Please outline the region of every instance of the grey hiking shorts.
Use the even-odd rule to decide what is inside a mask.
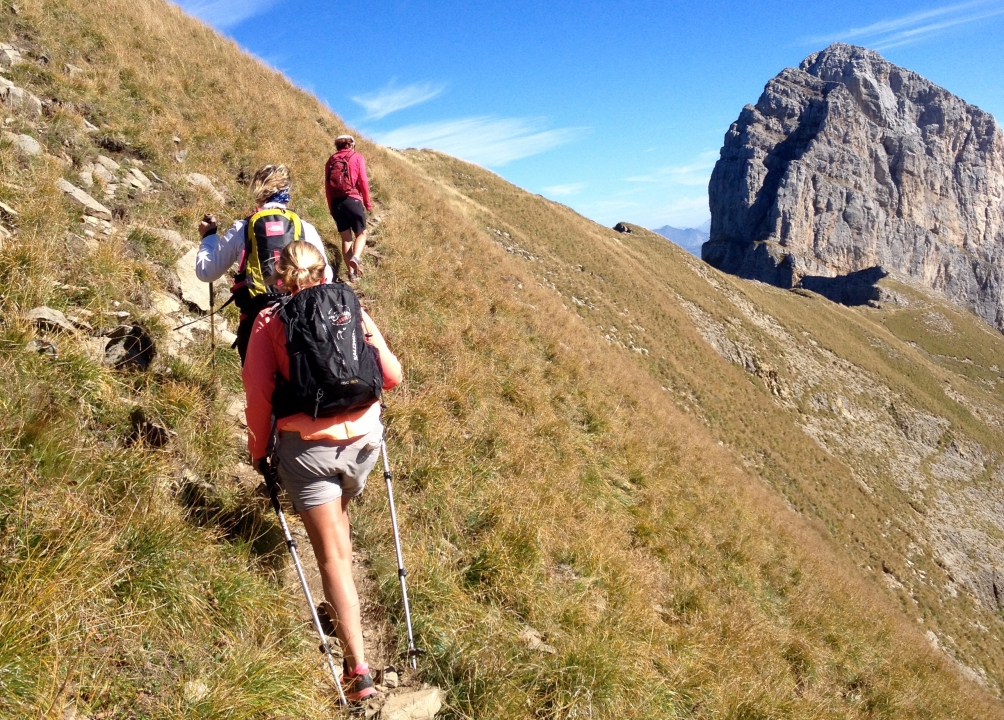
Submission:
[[[281,432],[277,449],[279,477],[297,512],[314,508],[342,497],[353,498],[361,494],[365,486],[367,477],[378,460],[383,431],[380,426],[368,434],[350,441],[303,440],[298,432]]]

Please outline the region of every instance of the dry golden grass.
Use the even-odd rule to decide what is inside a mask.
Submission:
[[[550,202],[518,190],[486,172],[437,153],[408,153],[408,157],[434,181],[447,186],[460,209],[523,261],[515,296],[534,283],[561,292],[562,314],[574,313],[611,341],[646,351],[620,353],[644,365],[681,409],[692,414],[743,463],[752,468],[848,553],[848,558],[883,586],[881,567],[888,567],[893,577],[928,577],[896,593],[909,617],[924,617],[924,628],[952,638],[957,658],[988,671],[991,684],[999,683],[1001,657],[995,638],[1001,630],[999,616],[976,604],[968,591],[951,598],[945,590],[951,579],[929,543],[911,501],[883,471],[883,456],[870,465],[851,465],[818,446],[802,429],[807,409],[790,408],[779,402],[760,379],[719,358],[698,331],[684,304],[696,304],[710,319],[744,328],[761,359],[783,358],[793,349],[784,343],[811,341],[854,369],[895,390],[906,404],[949,419],[954,437],[978,439],[992,464],[1003,448],[1000,431],[946,395],[942,388],[946,380],[976,402],[1002,398],[990,379],[1004,358],[1004,341],[968,314],[894,283],[894,290],[913,296],[915,304],[907,309],[844,308],[822,300],[730,278],[711,270],[652,233],[636,228],[635,235],[619,237]],[[938,335],[915,319],[937,311],[950,316],[956,332],[951,336]],[[856,472],[864,475],[877,491],[874,495],[861,493]],[[784,384],[800,381],[787,376],[783,359],[778,365]],[[945,354],[970,356],[975,362],[954,362]],[[912,317],[912,333],[904,333],[900,326]],[[783,330],[789,339],[779,343],[777,330]],[[834,386],[832,390],[851,394],[852,390]],[[924,551],[914,557],[916,542]]]
[[[808,508],[838,506],[833,496],[799,488],[820,476],[847,483],[848,471],[775,417],[761,389],[711,351],[676,304],[658,298],[658,272],[676,269],[677,292],[713,307],[720,300],[681,270],[683,258],[648,237],[612,242],[612,233],[466,165],[432,154],[402,155],[362,142],[382,219],[373,239],[383,259],[360,283],[367,304],[405,364],[406,382],[391,398],[387,415],[419,642],[429,649],[422,676],[446,689],[449,718],[559,718],[996,717],[1002,712],[992,695],[962,679],[891,602],[855,569],[828,514],[792,513],[774,487]],[[78,225],[76,213],[51,189],[55,177],[75,174],[52,161],[24,158],[0,144],[0,199],[18,208],[18,235],[0,253],[12,276],[3,298],[2,367],[9,386],[0,430],[6,474],[0,484],[0,622],[0,712],[13,716],[57,714],[72,694],[82,711],[107,717],[318,717],[331,710],[312,645],[293,619],[296,596],[277,587],[275,529],[259,502],[231,481],[229,469],[239,456],[222,414],[223,391],[237,389],[233,361],[220,354],[221,378],[206,369],[207,350],[130,376],[98,367],[67,337],[56,360],[24,352],[32,333],[19,314],[37,304],[105,311],[115,303],[149,321],[149,289],[165,284],[164,252],[137,237],[105,241],[93,252],[66,234]],[[121,142],[115,157],[136,156],[167,182],[159,191],[116,202],[129,223],[176,228],[190,236],[203,211],[239,217],[251,206],[236,178],[265,162],[284,162],[294,170],[294,207],[333,239],[320,185],[323,163],[343,125],[311,97],[161,1],[27,1],[0,8],[5,36],[49,56],[49,64],[17,67],[9,77],[47,99],[59,99],[41,124],[15,117],[55,154],[65,151],[79,163],[101,139],[82,131],[83,115]],[[371,489],[355,513],[358,541],[373,561],[387,613],[397,618],[397,586],[383,496]],[[131,408],[140,406],[179,433],[167,452],[125,446]],[[226,208],[215,208],[181,179],[193,170],[213,178],[229,198]],[[613,324],[651,345],[648,355],[626,351],[604,339]],[[177,473],[183,464],[217,487],[197,503]],[[486,224],[511,234],[540,264],[501,249]],[[571,289],[603,309],[595,320],[563,306]],[[556,653],[533,651],[518,637],[527,625],[540,632]],[[211,695],[190,706],[182,689],[190,678],[207,682]],[[772,453],[755,472],[737,465],[738,452],[755,456],[766,447]],[[173,160],[175,134],[190,153],[182,166]],[[59,71],[67,61],[86,69],[73,79]],[[472,175],[490,191],[464,195]],[[561,259],[569,277],[543,275]],[[545,283],[574,283],[557,295]],[[86,288],[70,293],[51,280]]]

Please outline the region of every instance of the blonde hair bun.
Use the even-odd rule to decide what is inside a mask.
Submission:
[[[313,245],[304,241],[294,241],[285,246],[281,253],[276,266],[276,275],[281,282],[283,290],[293,293],[304,288],[319,284],[324,278],[326,263],[322,253]]]

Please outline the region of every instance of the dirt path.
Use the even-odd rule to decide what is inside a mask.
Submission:
[[[367,660],[379,691],[377,699],[368,703],[358,715],[377,720],[432,720],[441,705],[441,691],[422,684],[417,675],[397,653],[394,627],[389,623],[383,608],[374,600],[379,594],[366,554],[358,551],[353,553],[352,571],[360,599],[364,644]],[[296,541],[301,563],[315,606],[324,600],[324,595],[318,565],[303,525],[283,494],[282,505],[290,531]],[[314,638],[313,621],[292,562],[287,558],[283,573],[283,582],[296,602],[297,614],[304,622],[304,631]],[[234,394],[227,411],[234,421],[233,440],[246,446],[246,431],[243,396]],[[246,463],[234,468],[237,482],[254,488],[261,484],[261,477]],[[319,657],[317,665],[319,675],[330,688],[331,684],[328,668]],[[341,650],[338,640],[331,637],[337,667],[341,672]],[[371,492],[379,492],[381,483],[371,483]],[[378,467],[371,476],[375,480],[382,478]]]
[[[375,701],[366,704],[363,715],[367,718],[388,717],[381,711],[391,698],[396,698],[393,706],[409,705],[409,699],[405,695],[422,693],[422,685],[415,672],[408,668],[406,661],[396,655],[394,628],[388,623],[383,609],[373,600],[377,595],[377,584],[370,571],[367,557],[362,552],[353,552],[353,575],[360,597],[363,632],[366,656],[380,693]],[[303,569],[315,604],[320,603],[324,596],[319,570],[305,530],[298,517],[287,510],[287,520],[292,536],[296,539]],[[291,560],[284,570],[284,582],[298,601],[298,614],[309,628],[312,624],[312,618],[300,588],[300,583]],[[395,713],[393,718],[432,718],[428,713]],[[339,644],[336,639],[332,644],[335,649],[340,662]],[[308,631],[313,635],[313,628]]]

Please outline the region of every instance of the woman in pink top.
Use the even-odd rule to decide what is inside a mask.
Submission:
[[[364,655],[358,595],[351,573],[352,550],[347,509],[351,499],[362,493],[368,475],[378,459],[383,433],[378,400],[368,406],[331,417],[315,418],[301,412],[277,419],[279,478],[302,520],[319,565],[325,598],[334,611],[327,614],[336,622],[336,633],[344,649],[346,669],[344,680],[347,699],[360,702],[376,693]],[[260,468],[268,450],[277,372],[288,381],[290,376],[285,327],[275,307],[264,309],[254,323],[242,375],[247,399],[248,444],[254,467]],[[292,294],[324,282],[325,259],[310,243],[293,241],[281,253],[276,270],[283,284]],[[366,340],[377,349],[384,381],[382,389],[389,390],[401,382],[401,364],[388,348],[378,328],[364,310],[362,317]]]
[[[361,263],[366,237],[366,211],[372,211],[365,158],[354,149],[354,138],[350,135],[342,135],[335,139],[336,151],[327,161],[325,171],[325,186],[328,208],[342,239],[342,254],[351,282],[361,273]]]

